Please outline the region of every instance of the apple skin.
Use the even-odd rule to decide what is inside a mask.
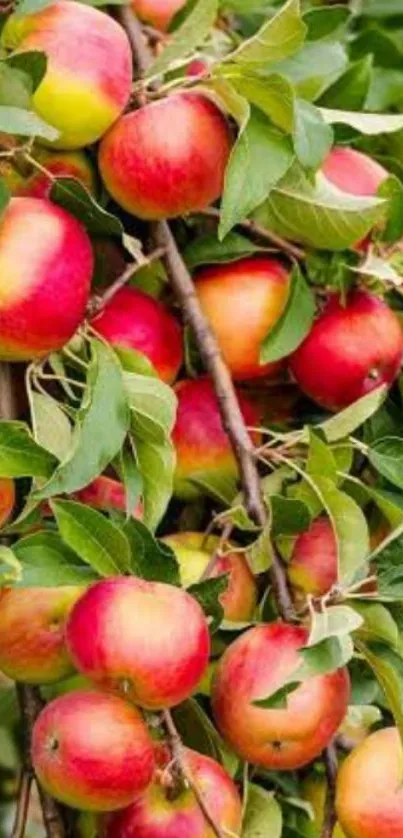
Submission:
[[[12,513],[15,503],[15,497],[16,497],[14,481],[10,478],[0,478],[0,528],[4,526],[10,517]]]
[[[367,155],[352,148],[335,146],[329,153],[322,165],[322,172],[330,182],[342,191],[357,196],[374,196],[382,184],[389,176],[388,171],[376,161]]]
[[[90,690],[80,690],[68,693],[54,700],[44,708],[34,726],[32,742],[32,755],[35,772],[41,785],[52,797],[74,808],[90,811],[112,811],[129,805],[139,795],[144,792],[152,780],[155,763],[152,741],[139,710],[119,697]]]
[[[231,137],[228,123],[221,111],[206,97],[197,93],[177,93],[125,115],[117,121],[100,143],[99,164],[101,175],[110,194],[127,211],[145,220],[172,218],[204,209],[221,195],[224,179],[224,174],[231,150]]]
[[[145,355],[153,365],[162,380],[171,384],[175,379],[183,362],[182,333],[179,323],[165,304],[139,289],[125,287],[116,293],[112,299],[92,321],[93,328],[103,337],[114,346],[133,349]]]
[[[227,590],[221,595],[220,600],[224,610],[224,619],[234,622],[242,622],[250,620],[253,616],[257,603],[258,595],[256,583],[247,561],[245,555],[235,552],[229,552],[217,559],[213,572],[209,574],[208,579],[229,573]],[[218,548],[220,540],[217,536],[211,536],[206,539],[204,533],[190,532],[180,532],[163,538],[164,542],[172,548],[179,564],[182,584],[186,587],[198,583],[207,566],[212,555]]]
[[[238,467],[227,435],[223,426],[218,403],[211,380],[206,377],[193,380],[182,380],[176,385],[175,390],[178,400],[177,416],[172,438],[176,450],[177,462],[175,480],[175,494],[185,500],[197,499],[203,491],[192,483],[192,478],[210,479],[225,478],[236,481],[238,474]],[[246,396],[238,392],[238,400],[247,427],[258,427],[260,423],[260,411]],[[260,441],[260,434],[254,431],[250,436],[256,446]]]
[[[166,780],[170,757],[168,750],[160,748],[161,753],[165,750],[165,760],[159,760],[155,780],[145,793],[128,808],[105,818],[101,832],[102,838],[170,838],[212,838],[213,834],[191,790],[185,788],[174,800],[170,800],[167,793]],[[184,754],[186,765],[199,789],[207,808],[226,835],[239,835],[242,821],[242,804],[237,788],[223,767],[212,759],[189,749],[185,749]]]
[[[234,750],[245,760],[272,770],[293,770],[304,766],[316,758],[329,743],[345,716],[350,693],[349,675],[345,668],[329,674],[307,679],[288,696],[286,709],[266,709],[254,706],[252,702],[270,695],[293,673],[300,661],[298,650],[307,643],[308,633],[306,628],[278,622],[257,626],[248,630],[229,646],[218,665],[213,681],[212,696],[212,708],[218,728]]]
[[[69,177],[74,178],[83,184],[90,193],[94,194],[96,190],[96,179],[95,172],[87,156],[81,151],[59,152],[40,148],[35,150],[34,155],[35,159],[55,177]],[[0,165],[0,174],[10,192],[14,196],[25,196],[39,198],[49,198],[52,186],[52,180],[39,170],[35,169],[27,176],[22,175],[11,163],[5,162]]]
[[[337,294],[331,294],[327,305],[314,324],[309,334],[291,358],[290,369],[302,391],[318,404],[331,411],[339,411],[383,384],[391,385],[399,373],[403,354],[403,334],[398,318],[385,302],[376,296],[365,291],[355,290],[350,294],[344,308]]]
[[[264,339],[279,319],[286,305],[290,284],[289,273],[277,259],[265,257],[244,258],[224,265],[216,265],[202,269],[195,276],[195,284],[201,306],[210,323],[219,343],[221,351],[234,379],[239,380],[258,378],[276,372],[284,366],[281,362],[265,364],[259,364],[260,347]]]
[[[154,710],[171,707],[180,703],[191,695],[207,669],[210,650],[210,640],[207,622],[199,603],[183,590],[163,583],[150,582],[133,577],[121,577],[102,581],[90,587],[72,611],[66,629],[67,645],[73,661],[80,672],[100,686],[120,690],[131,700],[147,709]]]
[[[2,32],[3,47],[20,52],[35,50],[44,51],[48,60],[47,71],[33,96],[33,108],[39,116],[59,130],[60,136],[53,146],[64,149],[81,148],[99,139],[123,111],[129,101],[132,79],[132,62],[129,41],[122,27],[108,15],[95,8],[68,0],[58,0],[38,12],[22,17],[11,15]]]
[[[86,504],[95,509],[103,510],[114,509],[124,511],[126,510],[126,494],[124,484],[119,481],[104,475],[101,475],[85,487],[74,493],[74,498],[81,503]],[[140,503],[132,512],[132,517],[142,519],[142,507]]]
[[[167,31],[176,13],[186,5],[186,0],[131,0],[131,8],[140,20],[151,25],[161,31]]]
[[[66,648],[64,634],[64,630],[67,617],[73,606],[85,589],[78,586],[64,586],[56,588],[8,588],[4,587],[0,589],[0,670],[14,680],[36,684],[47,684],[56,682],[69,675],[74,670]]]
[[[290,562],[288,566],[288,575],[292,585],[305,593],[316,597],[320,597],[327,593],[337,582],[338,576],[337,544],[333,528],[329,520],[324,517],[319,517],[313,521],[308,530],[300,534],[296,540]]]
[[[64,210],[47,200],[37,198],[17,197],[11,199],[0,221],[0,360],[15,361],[37,359],[59,349],[71,338],[84,317],[89,297],[93,266],[93,259],[90,241],[86,232],[79,222]]]
[[[350,838],[386,838],[403,835],[403,797],[401,789],[403,777],[402,764],[402,750],[398,730],[394,728],[384,728],[373,733],[349,755],[341,767],[337,782],[336,809],[341,826]]]

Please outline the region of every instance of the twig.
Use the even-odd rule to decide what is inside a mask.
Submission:
[[[323,827],[322,826],[321,838],[332,838],[337,819],[335,808],[336,782],[337,778],[338,768],[337,754],[335,746],[332,743],[325,751],[323,755],[327,780],[327,789],[325,805]]]
[[[11,834],[11,838],[24,838],[26,828],[31,791],[33,779],[33,773],[23,768],[21,774],[18,792],[17,805],[14,823]]]
[[[255,237],[277,246],[281,250],[287,253],[293,258],[299,260],[303,260],[307,257],[305,251],[301,248],[278,235],[252,219],[245,219],[235,225],[248,232]],[[217,220],[220,218],[220,211],[214,207],[210,207],[196,214],[202,215]]]
[[[226,838],[226,834],[216,822],[204,800],[203,796],[188,767],[186,761],[185,749],[172,716],[169,710],[164,710],[161,715],[167,732],[172,757],[175,763],[179,766],[182,776],[187,784],[191,789],[204,816],[212,831],[216,838]]]
[[[117,292],[122,289],[134,275],[143,268],[147,267],[163,256],[164,252],[163,248],[156,248],[149,256],[145,257],[138,262],[133,262],[129,264],[121,274],[103,293],[98,295],[93,298],[90,304],[91,310],[91,317],[100,311],[106,304],[110,302]]]
[[[209,561],[200,578],[200,582],[204,581],[210,577],[215,569],[215,567],[221,555],[222,548],[229,538],[233,529],[233,523],[229,520],[224,526],[224,527],[218,542],[217,547],[212,554]]]

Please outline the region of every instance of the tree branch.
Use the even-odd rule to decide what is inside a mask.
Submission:
[[[109,287],[104,292],[94,296],[90,302],[90,315],[92,317],[104,308],[104,306],[110,302],[116,294],[119,291],[126,285],[133,276],[143,268],[147,267],[155,261],[163,256],[164,252],[162,247],[153,251],[150,255],[143,258],[138,262],[133,262],[127,265],[125,269]]]
[[[291,242],[283,238],[252,219],[246,219],[237,223],[236,226],[244,230],[254,237],[274,245],[286,253],[293,258],[299,260],[303,260],[307,257],[304,250]],[[218,221],[220,217],[220,211],[214,207],[210,207],[197,214],[214,219]]]
[[[323,825],[321,834],[321,838],[333,838],[333,834],[337,819],[335,808],[336,785],[338,769],[337,753],[334,744],[330,744],[323,754],[327,780],[327,789]]]

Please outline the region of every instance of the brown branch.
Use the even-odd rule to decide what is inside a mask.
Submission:
[[[33,773],[23,768],[21,774],[18,792],[17,805],[15,818],[11,834],[11,838],[24,838],[26,828],[31,791],[33,779]]]
[[[303,249],[278,235],[252,219],[245,219],[235,225],[247,232],[252,236],[274,245],[286,253],[293,258],[299,260],[304,260],[307,256]],[[196,214],[199,214],[214,219],[218,221],[220,217],[220,211],[214,207],[210,207]]]
[[[149,256],[142,258],[140,262],[133,262],[127,265],[125,269],[115,281],[102,293],[94,296],[90,302],[90,315],[92,317],[105,307],[105,305],[111,301],[118,291],[120,291],[129,281],[133,276],[143,268],[147,267],[155,261],[163,256],[164,251],[161,247],[152,252]]]
[[[190,787],[207,822],[216,838],[226,838],[226,834],[216,822],[207,805],[199,788],[192,775],[187,765],[186,760],[185,748],[178,732],[174,721],[172,715],[169,710],[164,710],[161,715],[167,732],[172,758],[176,766],[178,766],[181,774],[187,786]]]
[[[327,787],[323,825],[321,833],[321,838],[332,838],[337,819],[335,808],[336,785],[338,769],[337,753],[334,744],[330,744],[323,754],[327,780]]]

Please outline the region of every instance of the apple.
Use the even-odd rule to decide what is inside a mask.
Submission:
[[[322,172],[330,182],[342,191],[357,196],[374,196],[382,184],[389,176],[388,171],[377,162],[367,155],[349,147],[335,146],[328,154],[322,166]]]
[[[101,475],[85,487],[74,493],[74,498],[81,503],[86,504],[95,509],[104,510],[114,509],[124,511],[126,510],[126,492],[123,483],[115,479]],[[139,503],[132,513],[133,518],[142,518],[142,507]]]
[[[151,25],[161,31],[167,31],[176,13],[186,5],[186,0],[131,0],[131,7],[140,20]]]
[[[145,220],[171,218],[202,210],[221,196],[225,170],[231,150],[231,135],[226,118],[213,102],[199,93],[181,92],[149,104],[120,118],[103,139],[100,146],[99,161],[100,171],[105,184],[112,197],[127,211]]]
[[[316,597],[320,597],[327,593],[338,581],[338,556],[337,543],[333,528],[329,519],[325,517],[319,517],[312,522],[310,528],[299,535],[296,539],[288,568],[288,575],[292,585],[305,593]]]
[[[123,111],[129,100],[132,81],[132,61],[129,41],[122,27],[107,14],[90,6],[69,0],[57,0],[45,8],[22,17],[15,14],[9,18],[2,32],[2,47],[18,52],[37,50],[45,53],[48,61],[46,74],[33,95],[32,103],[36,113],[60,132],[60,136],[54,145],[63,149],[81,148],[99,139]]]
[[[82,183],[90,193],[94,193],[96,188],[96,178],[94,169],[86,155],[81,151],[72,151],[68,152],[47,150],[38,148],[34,151],[33,155],[40,165],[47,169],[54,178],[67,177],[74,178]],[[24,196],[40,198],[49,198],[52,186],[52,180],[39,170],[33,167],[29,173],[24,176],[11,162],[1,162],[0,167],[0,174],[11,194],[15,196]]]
[[[9,478],[0,478],[0,528],[4,526],[10,517],[12,513],[15,503],[15,485],[13,480]]]
[[[257,603],[257,588],[255,580],[244,554],[237,551],[231,552],[231,545],[227,545],[224,555],[217,558],[213,572],[209,574],[208,578],[216,577],[228,573],[228,586],[226,591],[221,595],[220,600],[224,610],[224,619],[234,622],[243,622],[252,619]],[[184,587],[188,587],[199,582],[213,554],[218,548],[220,540],[217,536],[211,536],[206,539],[203,533],[191,532],[179,532],[162,539],[174,552],[180,567],[181,580]]]
[[[155,765],[152,740],[139,710],[117,696],[89,690],[77,690],[56,698],[43,709],[35,724],[32,739],[32,756],[35,773],[42,787],[54,798],[71,807],[89,811],[110,811],[127,806],[146,790],[152,779]]]
[[[236,481],[238,474],[238,467],[227,435],[223,426],[217,398],[211,380],[205,376],[198,379],[180,381],[175,387],[178,403],[176,421],[172,437],[176,451],[177,463],[175,481],[175,494],[185,500],[197,499],[203,491],[192,481],[198,480],[210,483],[223,480]],[[239,403],[246,425],[254,428],[260,425],[260,412],[246,396],[238,392]],[[255,444],[259,444],[260,436],[259,432],[252,432],[251,437]]]
[[[403,770],[403,756],[400,736],[397,728],[384,728],[373,733],[347,757],[340,769],[337,784],[336,807],[339,820],[343,829],[350,838],[387,838],[403,835],[403,797],[402,792]]]
[[[354,290],[349,294],[345,306],[337,294],[332,293],[325,307],[302,344],[291,357],[290,369],[302,391],[321,406],[331,411],[339,411],[384,384],[391,385],[399,373],[403,355],[403,332],[397,316],[382,299],[366,291]]]
[[[136,288],[124,287],[117,292],[92,321],[93,328],[110,343],[117,347],[133,349],[140,352],[148,358],[162,379],[167,383],[172,383],[176,377],[183,362],[182,333],[178,321],[163,302]]]
[[[45,199],[22,197],[11,198],[0,220],[0,360],[15,361],[38,359],[61,348],[74,334],[84,317],[89,297],[93,266],[92,248],[87,233],[78,221],[61,208]]]
[[[262,624],[248,630],[227,648],[217,667],[212,688],[212,707],[217,726],[230,745],[244,760],[271,770],[293,770],[306,765],[318,756],[332,739],[346,714],[350,692],[348,669],[341,669],[328,674],[309,677],[287,697],[287,705],[284,709],[256,707],[253,702],[263,699],[276,692],[293,674],[301,662],[299,649],[307,643],[308,631],[305,627],[276,622],[269,624]]]
[[[216,265],[202,269],[196,273],[195,284],[200,303],[217,337],[221,351],[234,379],[251,379],[264,376],[277,371],[282,367],[281,363],[260,364],[259,355],[262,342],[278,321],[286,305],[290,286],[289,273],[278,259],[267,257],[256,257],[243,259],[222,265]]]
[[[134,577],[121,577],[104,580],[91,586],[77,603],[70,616],[66,629],[67,645],[73,661],[80,672],[101,686],[120,690],[131,700],[149,710],[168,708],[180,703],[192,694],[208,666],[210,643],[207,621],[199,604],[186,591],[164,583],[150,582]]]
[[[69,675],[74,670],[66,648],[64,637],[64,630],[67,617],[74,604],[82,594],[84,589],[78,586],[64,586],[56,588],[35,587],[31,588],[0,588],[0,670],[14,680],[37,684],[53,683]]]
[[[169,780],[169,769],[170,755],[168,749],[159,748],[159,752],[165,756],[158,760],[158,769],[153,783],[142,796],[126,809],[106,817],[101,832],[103,838],[167,838],[211,838],[212,831],[195,798],[193,791],[189,788],[183,788],[177,796],[170,795]],[[236,786],[225,770],[215,760],[186,748],[184,755],[187,769],[198,787],[208,810],[225,835],[235,836],[240,834],[242,818],[242,803]]]
[[[209,69],[209,66],[206,60],[200,59],[193,59],[189,64],[186,69],[186,76],[190,77],[195,76],[201,76],[206,75]]]

